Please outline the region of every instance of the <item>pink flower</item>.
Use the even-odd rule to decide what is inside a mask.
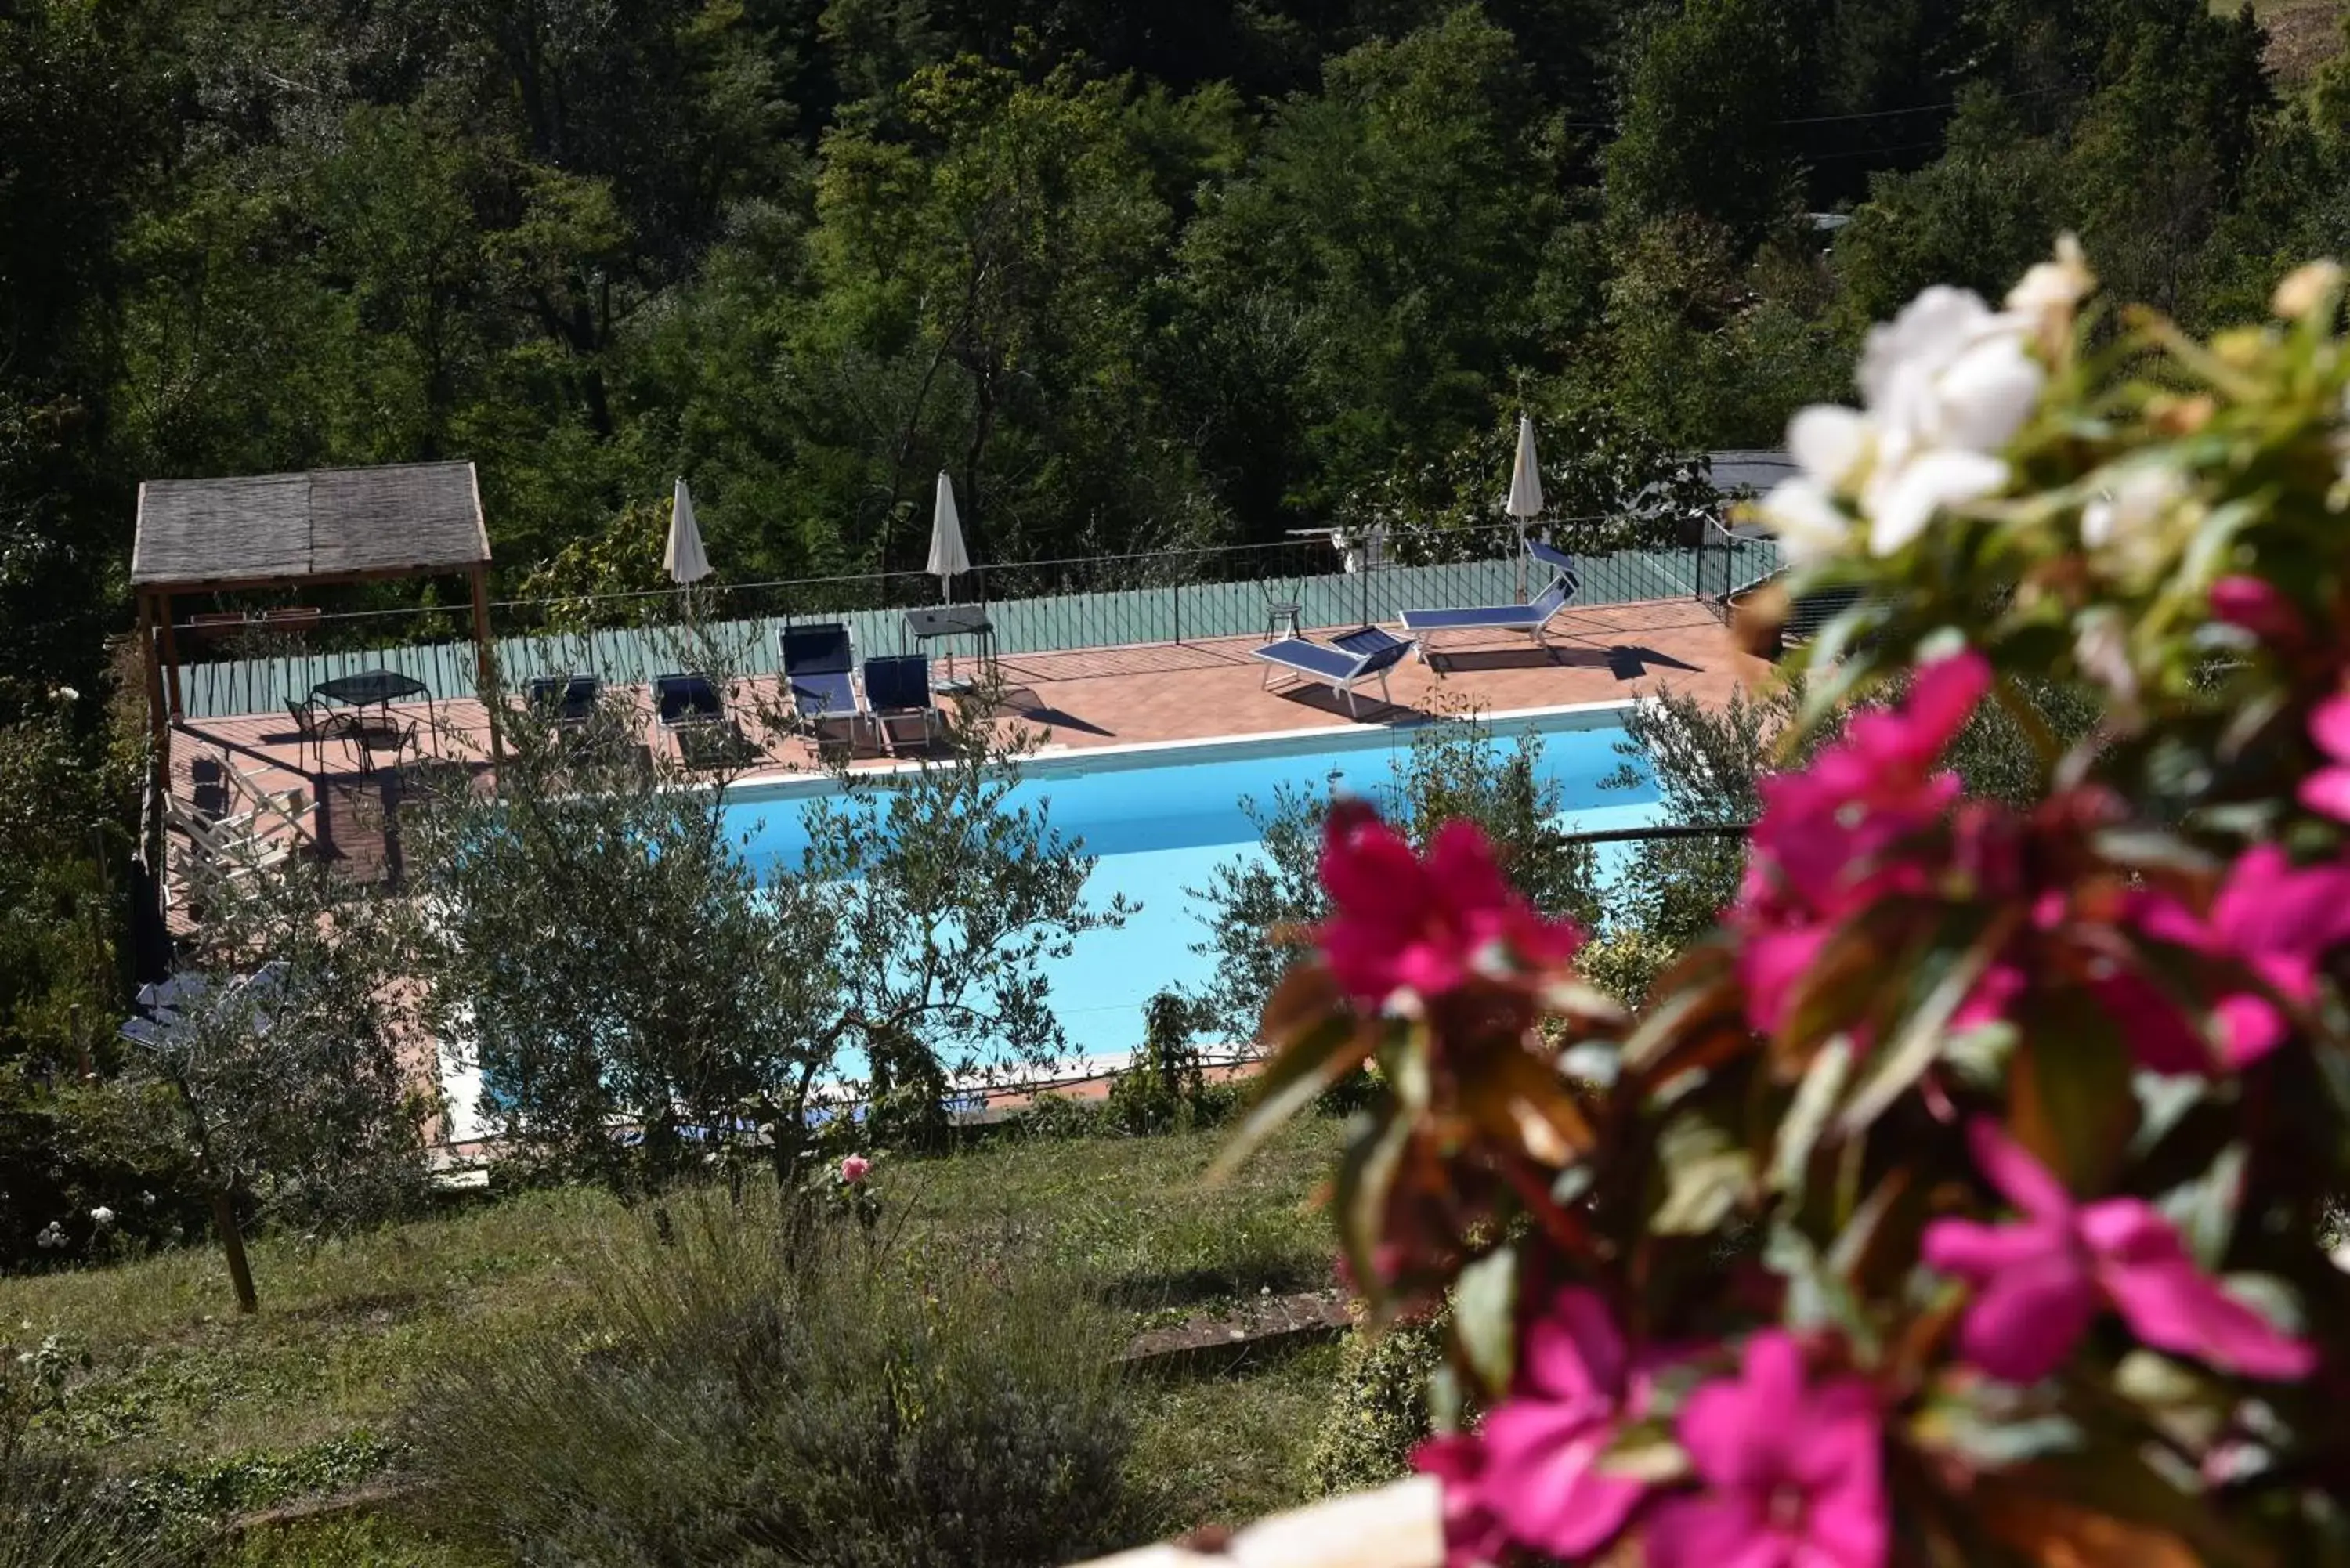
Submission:
[[[852,1154],[844,1158],[839,1165],[839,1178],[844,1184],[854,1185],[861,1182],[871,1169],[871,1160],[865,1157]]]
[[[1835,927],[1886,893],[1920,880],[1917,869],[1888,860],[1888,851],[1939,822],[1960,797],[1957,777],[1934,772],[1934,764],[1987,691],[1992,675],[1981,656],[1968,650],[1919,670],[1899,710],[1864,714],[1804,772],[1765,778],[1759,785],[1764,809],[1753,830],[1748,876],[1732,919],[1744,935],[1739,960],[1752,1023],[1770,1033],[1784,1023],[1797,982]]]
[[[1528,1327],[1523,1340],[1518,1380],[1510,1397],[1488,1415],[1481,1430],[1482,1474],[1477,1483],[1482,1503],[1513,1541],[1558,1557],[1578,1558],[1594,1552],[1618,1533],[1645,1492],[1641,1482],[1602,1473],[1598,1462],[1615,1438],[1617,1417],[1645,1402],[1645,1381],[1636,1377],[1623,1340],[1599,1295],[1586,1288],[1561,1291],[1547,1314]]]
[[[2302,618],[2291,600],[2265,579],[2241,575],[2222,578],[2213,585],[2209,597],[2214,618],[2273,643],[2297,639],[2303,629]]]
[[[1529,969],[1564,962],[1580,947],[1584,933],[1571,922],[1546,920],[1510,889],[1482,833],[1471,824],[1452,821],[1440,828],[1423,860],[1367,806],[1343,804],[1332,810],[1326,827],[1320,871],[1334,913],[1315,933],[1332,973],[1357,1001],[1378,1008],[1403,991],[1429,1000],[1457,988],[1496,957]]]
[[[1485,1451],[1478,1437],[1456,1432],[1425,1439],[1412,1454],[1413,1467],[1435,1477],[1440,1481],[1441,1518],[1449,1568],[1482,1568],[1501,1561],[1509,1545],[1509,1536],[1491,1506],[1484,1485]]]
[[[1757,1333],[1748,1343],[1740,1376],[1707,1384],[1690,1396],[1679,1417],[1679,1438],[1706,1490],[1660,1502],[1646,1532],[1648,1568],[1877,1568],[1887,1560],[1889,1524],[1881,1478],[1881,1422],[1876,1401],[1863,1379],[1845,1374],[1808,1386],[1802,1350],[1792,1335],[1776,1329]]]
[[[2248,1376],[2290,1381],[2307,1376],[2315,1364],[2314,1352],[2199,1273],[2170,1223],[2142,1199],[2123,1197],[2079,1206],[2054,1176],[1988,1119],[1979,1119],[1968,1129],[1976,1162],[1989,1180],[2023,1212],[2019,1222],[1996,1227],[1954,1218],[1935,1221],[1924,1233],[1921,1253],[1928,1265],[1978,1287],[1960,1330],[1960,1349],[1970,1362],[2005,1382],[2035,1383],[2064,1364],[2105,1304],[2112,1306],[2139,1340],[2158,1349],[2192,1355]]]
[[[2302,781],[2298,794],[2302,805],[2313,812],[2350,822],[2350,695],[2342,695],[2321,704],[2312,714],[2308,732],[2321,752],[2330,760],[2330,764],[2313,772]]]
[[[2314,998],[2320,963],[2333,949],[2350,940],[2350,867],[2342,863],[2296,869],[2281,846],[2262,843],[2241,856],[2215,897],[2208,919],[2199,920],[2176,900],[2157,894],[2143,902],[2137,923],[2149,937],[2241,962],[2277,992],[2299,1003]],[[2286,1018],[2265,994],[2249,990],[2223,995],[2213,1006],[2224,1058],[2234,1066],[2245,1066],[2273,1051],[2289,1033]],[[2168,1052],[2147,1064],[2162,1071],[2208,1071],[2209,1060],[2170,1060],[2180,1053]]]

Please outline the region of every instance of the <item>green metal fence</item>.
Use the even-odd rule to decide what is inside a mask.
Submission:
[[[1263,634],[1275,604],[1294,604],[1305,629],[1395,622],[1404,609],[1515,603],[1522,564],[1506,532],[1471,558],[1342,571],[1327,543],[988,567],[981,575],[999,656],[1208,640]],[[588,606],[606,618],[625,613],[641,624],[584,631],[526,629],[496,639],[502,671],[511,685],[537,677],[589,671],[615,683],[639,683],[710,659],[740,675],[775,671],[778,632],[790,622],[838,619],[850,625],[860,656],[910,650],[904,612],[939,602],[938,584],[916,574],[695,589],[704,609],[699,643],[679,628],[677,595]],[[182,668],[184,712],[192,721],[280,711],[325,680],[366,670],[392,670],[421,681],[436,701],[474,694],[476,659],[459,616],[446,610],[327,618],[316,647],[224,645]],[[1648,601],[1713,599],[1772,575],[1781,563],[1771,540],[1716,537],[1704,547],[1624,551],[1584,558],[1575,606],[1596,607]],[[546,606],[498,606],[497,618],[512,624],[545,619]],[[1526,587],[1538,592],[1548,573],[1530,567]]]

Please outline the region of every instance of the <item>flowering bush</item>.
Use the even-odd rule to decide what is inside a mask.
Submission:
[[[2350,1562],[2350,1284],[2320,1247],[2327,1209],[2350,1179],[2350,378],[2337,267],[2304,268],[2277,291],[2277,321],[2197,341],[2151,313],[2107,310],[2069,240],[1996,310],[1970,294],[1933,289],[1868,341],[1859,410],[1806,410],[1789,435],[1804,473],[1762,504],[1802,566],[1793,588],[1858,587],[1856,606],[1816,644],[1790,751],[1841,714],[1843,729],[1762,784],[1742,888],[1707,936],[1628,1013],[1575,974],[1578,934],[1515,899],[1474,830],[1446,833],[1419,857],[1367,812],[1333,815],[1323,854],[1333,913],[1263,1018],[1275,1054],[1229,1161],[1337,1077],[1375,1060],[1387,1093],[1353,1131],[1334,1198],[1347,1270],[1377,1310],[1450,1299],[1451,1350],[1436,1407],[1484,1413],[1425,1446],[1418,1463],[1445,1480],[1447,1538],[1460,1564],[1544,1557],[1680,1566]],[[1951,739],[1994,702],[2037,741],[2039,785],[2017,801],[1969,797],[1945,764]],[[2017,693],[2053,682],[2094,690],[2103,715],[2086,740],[2060,742]]]

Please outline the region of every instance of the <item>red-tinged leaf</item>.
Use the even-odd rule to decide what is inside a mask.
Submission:
[[[1976,1512],[1988,1533],[2040,1568],[2200,1568],[2204,1559],[2177,1535],[2086,1509],[2058,1499],[1990,1481],[1978,1490]]]
[[[1462,1088],[1462,1107],[1485,1136],[1551,1169],[1561,1168],[1592,1147],[1595,1137],[1568,1081],[1550,1064],[1525,1052],[1513,1049],[1495,1054]]]
[[[1357,1018],[1347,1008],[1328,975],[1317,966],[1305,966],[1286,976],[1265,1008],[1263,1039],[1277,1047],[1257,1079],[1256,1098],[1205,1176],[1211,1185],[1227,1178],[1274,1132],[1347,1073],[1369,1058],[1377,1044],[1377,1023]]]
[[[2134,1449],[2117,1447],[2110,1438],[2085,1451],[2053,1457],[2010,1472],[1983,1476],[1976,1495],[1990,1532],[2050,1568],[2185,1568],[2191,1564],[2210,1564],[2214,1568],[2272,1568],[2273,1554],[2235,1531],[2198,1498],[2183,1493],[2145,1462]]]
[[[1353,1016],[1353,1010],[1333,974],[1320,963],[1295,964],[1284,975],[1262,1011],[1258,1039],[1269,1048],[1279,1052],[1305,1034],[1319,1030],[1333,1015]]]
[[[2133,1060],[2129,1049],[2107,1021],[2085,1019],[2080,1028],[2043,1027],[2026,1031],[2011,1059],[2009,1076],[2009,1130],[2017,1141],[2057,1175],[2073,1192],[2085,1197],[2107,1190],[2137,1127],[2141,1110],[2132,1086]]]
[[[1864,1295],[1875,1293],[1872,1287],[1887,1282],[1876,1278],[1888,1263],[1897,1279],[1915,1249],[1904,1249],[1904,1256],[1887,1261],[1883,1251],[1890,1240],[1886,1220],[1911,1187],[1911,1174],[1907,1167],[1898,1167],[1887,1172],[1846,1223],[1828,1252],[1825,1265]]]
[[[1691,1022],[1721,1010],[1725,992],[1735,1000],[1730,952],[1719,945],[1708,942],[1667,970],[1651,989],[1651,1000],[1620,1050],[1621,1070],[1627,1075],[1651,1074]]]

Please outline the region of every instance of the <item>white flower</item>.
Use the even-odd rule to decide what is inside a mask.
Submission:
[[[67,1238],[58,1225],[54,1220],[37,1233],[36,1239],[36,1244],[45,1250],[61,1248],[67,1244]]]
[[[2067,232],[2058,238],[2055,259],[2033,265],[2003,301],[2008,310],[2044,319],[2052,315],[2067,319],[2095,289],[2097,282],[2087,265],[2083,249],[2076,236]]]
[[[2006,485],[2010,471],[2005,461],[1970,451],[1929,451],[1896,469],[1881,472],[1868,491],[1871,553],[1883,557],[1898,552],[1922,535],[1936,514],[1946,507],[1964,504],[1995,493]]]
[[[109,1207],[100,1205],[90,1210],[90,1218],[96,1225],[102,1229],[113,1224],[117,1217],[116,1212]]]
[[[2092,551],[2117,547],[2126,555],[2145,545],[2147,536],[2188,493],[2177,471],[2167,465],[2142,463],[2120,471],[2100,494],[2084,506],[2081,520],[2081,541]]]
[[[1806,478],[1783,481],[1759,503],[1758,513],[1778,537],[1783,556],[1796,566],[1808,565],[1846,553],[1852,539],[1852,524],[1823,485]]]
[[[1798,565],[1849,550],[1854,531],[1838,499],[1850,499],[1869,520],[1867,546],[1874,556],[1893,555],[1918,540],[1939,512],[1997,493],[2009,483],[2010,469],[2000,454],[2030,418],[2047,378],[2028,347],[2033,322],[2022,313],[1999,314],[1969,291],[1938,286],[1926,291],[1892,322],[1872,329],[1857,373],[1866,405],[1863,411],[1826,405],[1805,408],[1790,422],[1787,444],[1804,477],[1781,484],[1760,508]]]
[[[2345,283],[2345,270],[2339,263],[2327,258],[2303,265],[2281,282],[2272,296],[2272,314],[2287,321],[2298,320],[2331,304],[2339,297]]]
[[[1972,292],[1938,286],[1926,291],[1890,324],[1872,328],[1858,372],[1869,415],[1887,437],[1926,448],[1952,446],[1986,454],[2001,451],[2021,429],[2038,400],[2046,375],[2025,347],[2030,323],[2021,316],[1994,313]]]
[[[1858,480],[1870,458],[1877,436],[1872,421],[1861,412],[1835,405],[1813,405],[1799,411],[1788,424],[1787,441],[1791,456],[1814,481],[1838,490]]]

